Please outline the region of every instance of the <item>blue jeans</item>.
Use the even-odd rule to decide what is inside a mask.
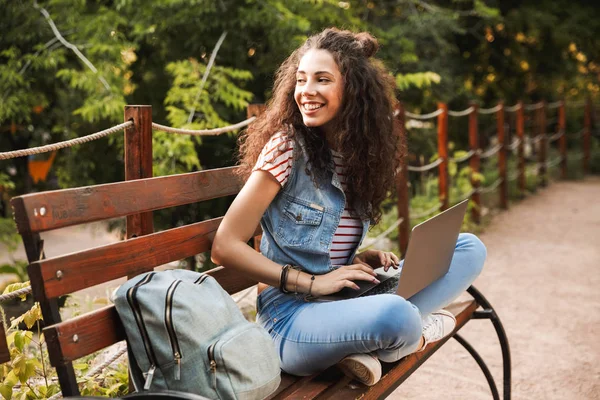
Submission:
[[[307,302],[291,294],[284,294],[271,287],[263,291],[257,298],[258,322],[269,332],[274,341],[280,357],[282,369],[291,374],[305,376],[328,368],[352,353],[375,353],[381,361],[392,362],[414,352],[418,347],[422,333],[422,317],[448,305],[470,286],[481,271],[486,257],[486,248],[476,236],[466,233],[459,235],[454,255],[448,273],[409,299],[405,299],[395,294],[382,294],[332,302]]]

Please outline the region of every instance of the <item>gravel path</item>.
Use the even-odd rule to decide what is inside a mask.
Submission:
[[[600,177],[591,177],[581,181],[558,182],[511,206],[509,211],[498,214],[480,237],[487,246],[488,258],[482,274],[474,283],[495,308],[503,323],[511,346],[513,382],[513,399],[600,399]],[[465,350],[452,339],[436,353],[415,373],[391,395],[388,399],[491,399],[489,388],[479,368]],[[470,321],[460,332],[481,354],[501,387],[502,369],[500,349],[491,323],[485,320]]]

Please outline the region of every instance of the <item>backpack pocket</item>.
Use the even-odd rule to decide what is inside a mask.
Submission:
[[[263,399],[275,391],[280,383],[280,365],[278,356],[271,338],[260,326],[252,323],[230,330],[209,345],[206,352],[208,358],[212,387],[216,392],[221,400],[248,400]]]

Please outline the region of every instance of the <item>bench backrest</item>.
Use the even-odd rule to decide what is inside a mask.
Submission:
[[[150,270],[157,266],[189,257],[210,250],[214,235],[222,218],[220,217],[138,237],[86,250],[46,259],[30,257],[29,273],[34,299],[41,303],[45,321],[54,323],[44,329],[52,364],[59,372],[75,360],[125,339],[124,332],[113,305],[61,322],[51,305],[58,297],[116,279],[124,277],[131,277]],[[183,174],[38,193],[16,197],[11,200],[18,229],[25,243],[32,241],[40,232],[107,219],[129,216],[161,209],[237,194],[244,183],[234,173],[236,166]],[[230,293],[238,292],[256,283],[239,274],[228,274],[221,266],[208,272]]]

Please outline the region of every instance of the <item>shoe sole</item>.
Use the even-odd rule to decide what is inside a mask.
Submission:
[[[372,370],[371,370],[362,362],[349,358],[341,361],[338,365],[341,370],[347,377],[358,380],[360,382],[368,386],[371,386],[378,382],[381,378],[381,373],[377,374],[378,373],[373,374]],[[377,360],[373,360],[373,369],[379,369],[382,367],[376,364]]]

